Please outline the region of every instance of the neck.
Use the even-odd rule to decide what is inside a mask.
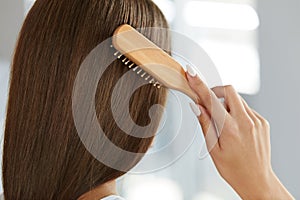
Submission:
[[[115,195],[117,194],[116,187],[116,182],[117,181],[113,180],[112,181],[105,183],[97,187],[92,190],[85,193],[78,198],[78,200],[97,200],[101,199],[110,195]]]

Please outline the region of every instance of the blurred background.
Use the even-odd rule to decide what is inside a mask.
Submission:
[[[300,0],[204,0],[154,0],[166,16],[172,29],[191,38],[205,50],[214,62],[221,76],[223,84],[233,84],[251,106],[268,119],[271,125],[272,161],[274,170],[283,183],[296,198],[300,198],[300,144],[300,105],[300,76]],[[199,159],[200,148],[196,140],[176,162],[169,166],[157,171],[141,175],[128,174],[118,181],[120,193],[129,200],[151,199],[162,200],[168,199],[177,200],[207,200],[240,199],[226,182],[220,178],[210,158]],[[4,126],[10,63],[18,33],[26,14],[34,2],[33,0],[0,0],[0,132],[3,143],[3,130]],[[167,137],[160,137],[155,141],[154,150],[161,148],[161,144],[166,143]],[[167,108],[171,114],[176,106],[171,98]],[[194,131],[192,127],[186,126],[183,131]],[[167,126],[171,130],[176,116]],[[190,112],[183,110],[191,118],[195,118]]]

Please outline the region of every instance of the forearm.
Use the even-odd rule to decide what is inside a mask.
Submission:
[[[276,181],[274,188],[273,192],[272,190],[273,195],[272,198],[275,199],[293,200],[295,199],[288,191],[285,187],[280,181],[276,175],[275,178],[275,183]]]
[[[266,183],[263,182],[263,181],[256,184],[256,189],[247,188],[249,189],[245,191],[237,191],[240,196],[243,200],[294,200],[294,198],[283,185],[275,174],[274,173]]]

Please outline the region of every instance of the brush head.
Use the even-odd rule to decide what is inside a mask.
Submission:
[[[119,60],[123,62],[123,64],[133,71],[137,73],[140,77],[145,79],[145,81],[147,81],[154,86],[158,88],[158,89],[162,87],[162,86],[155,78],[148,74],[148,73],[138,66],[133,62],[121,53],[118,51],[117,50],[114,54]],[[111,44],[111,48],[114,48],[113,44],[112,46]]]
[[[114,33],[112,40],[113,46],[117,51],[115,54],[119,60],[120,58],[124,64],[131,68],[148,81],[156,86],[160,87],[161,85],[168,88],[177,90],[183,92],[195,101],[197,101],[197,96],[192,90],[187,82],[185,72],[179,63],[176,61],[168,54],[132,27],[130,25],[124,24],[117,28]]]

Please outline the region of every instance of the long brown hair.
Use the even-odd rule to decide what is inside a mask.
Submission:
[[[37,0],[25,19],[16,48],[12,65],[10,87],[5,130],[3,161],[3,179],[4,195],[6,200],[29,199],[76,199],[82,194],[106,182],[122,175],[126,172],[111,168],[101,163],[90,154],[82,143],[77,133],[72,114],[72,92],[76,75],[85,57],[100,43],[112,35],[114,30],[120,25],[126,23],[138,28],[145,27],[169,27],[163,15],[154,3],[150,0]],[[129,70],[117,59],[107,69],[99,81],[95,99],[95,108],[99,122],[108,138],[115,144],[121,148],[131,152],[146,152],[152,142],[152,138],[140,138],[131,136],[123,132],[116,124],[110,111],[111,105],[111,94],[115,85],[120,77]],[[132,96],[129,106],[132,119],[140,126],[145,126],[150,123],[148,111],[153,104],[165,105],[167,90],[162,88],[158,89],[148,84],[136,90]],[[170,40],[168,34],[150,31],[142,33],[159,46],[170,47]],[[155,131],[159,125],[160,113],[155,113],[154,128],[150,131]],[[100,58],[104,60],[113,52],[108,51]],[[135,83],[140,77],[136,76],[127,83]],[[128,92],[127,84],[124,84],[122,89],[124,93]],[[99,147],[99,153],[107,150]],[[140,158],[133,161],[134,165]]]

